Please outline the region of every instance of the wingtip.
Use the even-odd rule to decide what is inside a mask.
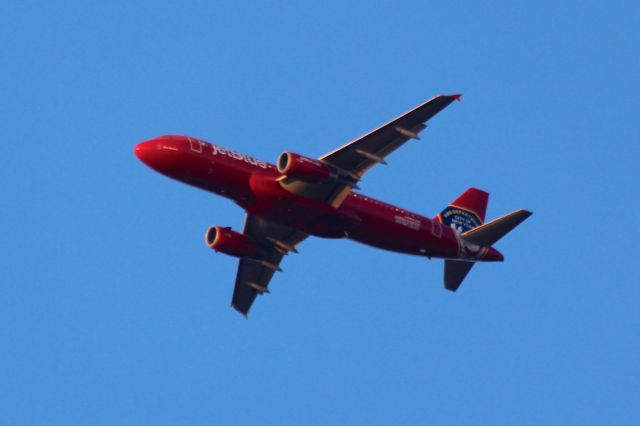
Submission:
[[[458,101],[460,102],[461,100],[462,94],[452,94],[454,95],[450,95],[453,99]]]
[[[246,319],[248,320],[248,311],[245,312],[241,310],[236,306],[235,306],[232,302],[231,307],[239,313]]]
[[[449,286],[445,281],[444,284],[444,289],[450,292],[455,293],[457,292],[457,288],[453,288]]]

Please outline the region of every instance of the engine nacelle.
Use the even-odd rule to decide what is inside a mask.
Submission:
[[[289,152],[283,152],[279,157],[277,163],[277,168],[280,173],[289,177],[294,177],[298,179],[310,182],[322,182],[335,179],[335,173],[330,167],[315,159],[313,159],[297,154]]]
[[[250,240],[244,235],[234,231],[230,228],[226,228],[219,226],[211,226],[206,232],[205,237],[205,241],[208,246],[214,250],[219,251],[228,255],[236,257],[254,257],[259,254],[260,249],[259,246]]]

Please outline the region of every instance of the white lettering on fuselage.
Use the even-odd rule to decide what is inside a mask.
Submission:
[[[211,150],[213,156],[220,155],[226,156],[228,157],[254,165],[258,166],[262,168],[267,168],[267,164],[265,161],[259,160],[249,156],[226,148],[211,144],[212,152]]]
[[[393,218],[395,219],[395,223],[405,226],[414,230],[419,230],[421,229],[421,225],[420,220],[410,216],[399,216],[397,215]]]

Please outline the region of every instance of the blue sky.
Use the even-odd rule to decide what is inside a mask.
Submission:
[[[0,110],[4,140],[0,166],[3,243],[0,247],[0,424],[372,424],[539,425],[640,423],[639,278],[636,259],[638,192],[639,7],[633,2],[492,2],[427,3],[423,2],[214,3],[202,1],[158,2],[23,2],[0,4]],[[248,321],[229,307],[237,261],[209,250],[202,241],[209,225],[241,227],[244,213],[231,202],[163,178],[138,162],[131,151],[136,142],[167,133],[190,134],[272,162],[285,149],[317,157],[439,93],[464,93],[464,97],[432,120],[421,142],[410,143],[362,180],[364,193],[431,216],[471,185],[491,192],[488,218],[525,206],[536,214],[496,246],[505,254],[506,263],[476,266],[457,295],[442,290],[442,262],[383,252],[353,242],[310,239],[284,261],[270,294],[258,300]]]

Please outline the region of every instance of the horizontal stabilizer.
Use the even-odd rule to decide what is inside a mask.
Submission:
[[[464,239],[472,243],[485,247],[489,247],[533,214],[532,212],[521,209],[496,219],[472,229],[461,234]]]
[[[455,292],[459,287],[466,276],[475,263],[471,262],[454,260],[445,260],[444,287],[449,290]]]

